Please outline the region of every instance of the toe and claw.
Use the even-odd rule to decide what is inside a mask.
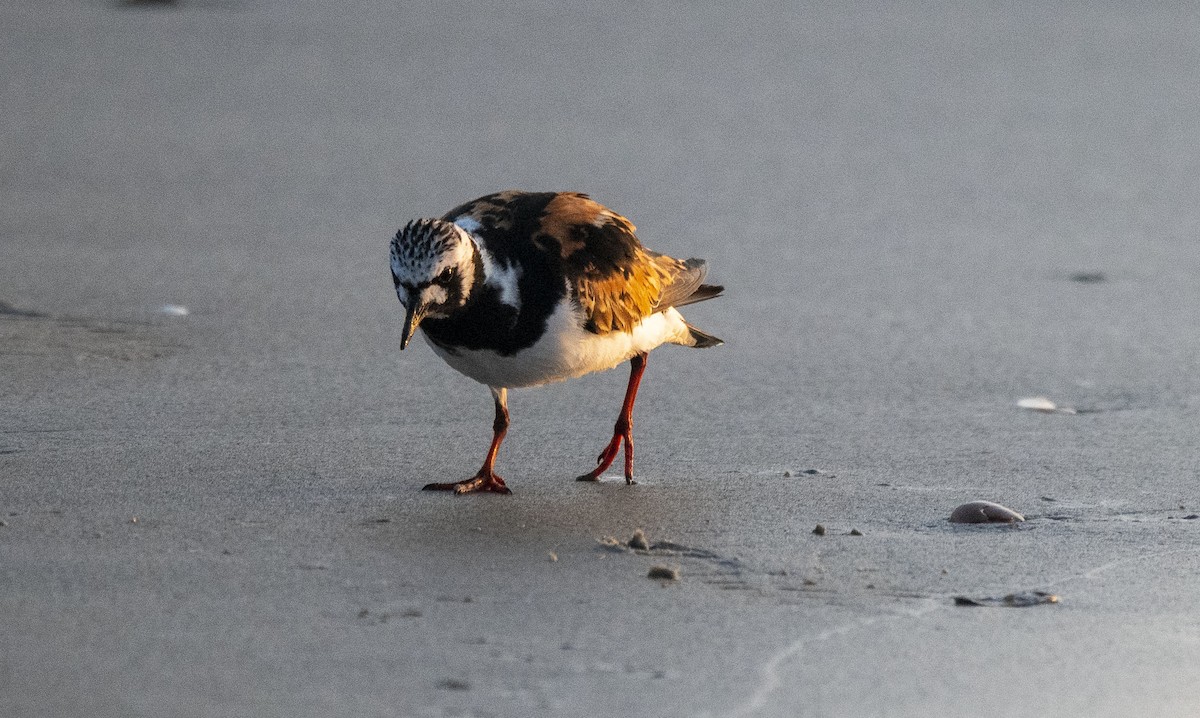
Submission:
[[[452,491],[456,494],[477,493],[488,493],[511,494],[511,491],[500,476],[490,472],[486,474],[482,472],[468,479],[456,482],[440,483],[429,483],[424,486],[422,490],[439,491]]]
[[[597,467],[592,471],[577,477],[577,481],[599,482],[601,475],[613,464],[623,441],[625,445],[625,480],[628,485],[637,484],[632,475],[633,455],[633,445],[631,429],[623,429],[619,424],[614,430],[613,438],[597,458]]]

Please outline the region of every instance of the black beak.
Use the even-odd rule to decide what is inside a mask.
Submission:
[[[415,302],[411,302],[407,309],[400,344],[401,350],[405,349],[411,340],[425,313],[425,307]]]

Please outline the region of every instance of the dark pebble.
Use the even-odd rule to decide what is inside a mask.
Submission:
[[[656,565],[651,567],[647,575],[648,578],[661,580],[676,581],[680,579],[680,573],[679,569],[661,565]]]

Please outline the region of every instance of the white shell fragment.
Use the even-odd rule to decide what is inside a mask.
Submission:
[[[1039,396],[1019,399],[1017,405],[1018,407],[1037,411],[1052,412],[1057,409],[1057,405],[1052,401],[1046,397]]]
[[[190,313],[186,306],[173,304],[165,304],[158,309],[158,312],[165,315],[174,316],[186,316]]]
[[[1021,398],[1017,402],[1017,406],[1024,409],[1046,413],[1056,413],[1073,414],[1077,413],[1075,409],[1068,407],[1059,407],[1055,402],[1044,396]]]
[[[1011,523],[1026,520],[1022,515],[1002,505],[987,501],[973,501],[961,505],[954,509],[949,519],[953,523]]]

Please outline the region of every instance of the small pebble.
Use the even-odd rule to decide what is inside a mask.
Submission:
[[[855,528],[855,529],[850,530],[849,535],[854,536],[861,536],[865,535],[859,530]]]
[[[817,524],[812,531],[813,534],[820,536],[826,535],[826,528],[821,524]]]
[[[470,690],[470,683],[464,680],[456,678],[448,678],[442,680],[437,683],[437,687],[444,690],[463,691]]]
[[[633,535],[627,544],[630,548],[638,550],[649,550],[650,546],[649,542],[643,530],[639,528],[634,531]]]
[[[598,543],[607,548],[614,551],[623,551],[628,547],[623,543],[621,542],[613,536],[606,536],[598,539]]]
[[[551,551],[549,552],[548,553],[548,558],[550,562],[556,562],[558,561],[558,557],[556,553],[552,551]]]
[[[789,471],[784,471],[783,475],[786,479],[792,477],[792,473]]]
[[[0,527],[7,527],[8,525],[8,523],[6,521],[2,520],[0,520]]]
[[[1028,591],[1004,596],[1002,600],[1005,606],[1014,607],[1026,607],[1047,604],[1055,604],[1059,603],[1060,599],[1057,595],[1039,591]]]
[[[1060,598],[1056,595],[1040,591],[1025,591],[998,597],[971,598],[964,596],[954,596],[955,606],[1001,607],[1014,607],[1019,608],[1050,604],[1056,604],[1060,602]]]
[[[647,577],[653,579],[672,581],[676,581],[680,579],[680,569],[662,565],[654,565],[649,570]]]
[[[954,509],[949,520],[956,523],[1012,523],[1026,520],[1022,515],[1004,506],[988,501],[973,501],[961,505]]]
[[[132,517],[129,521],[130,524],[137,524],[139,520],[138,517],[134,516],[136,517]]]

